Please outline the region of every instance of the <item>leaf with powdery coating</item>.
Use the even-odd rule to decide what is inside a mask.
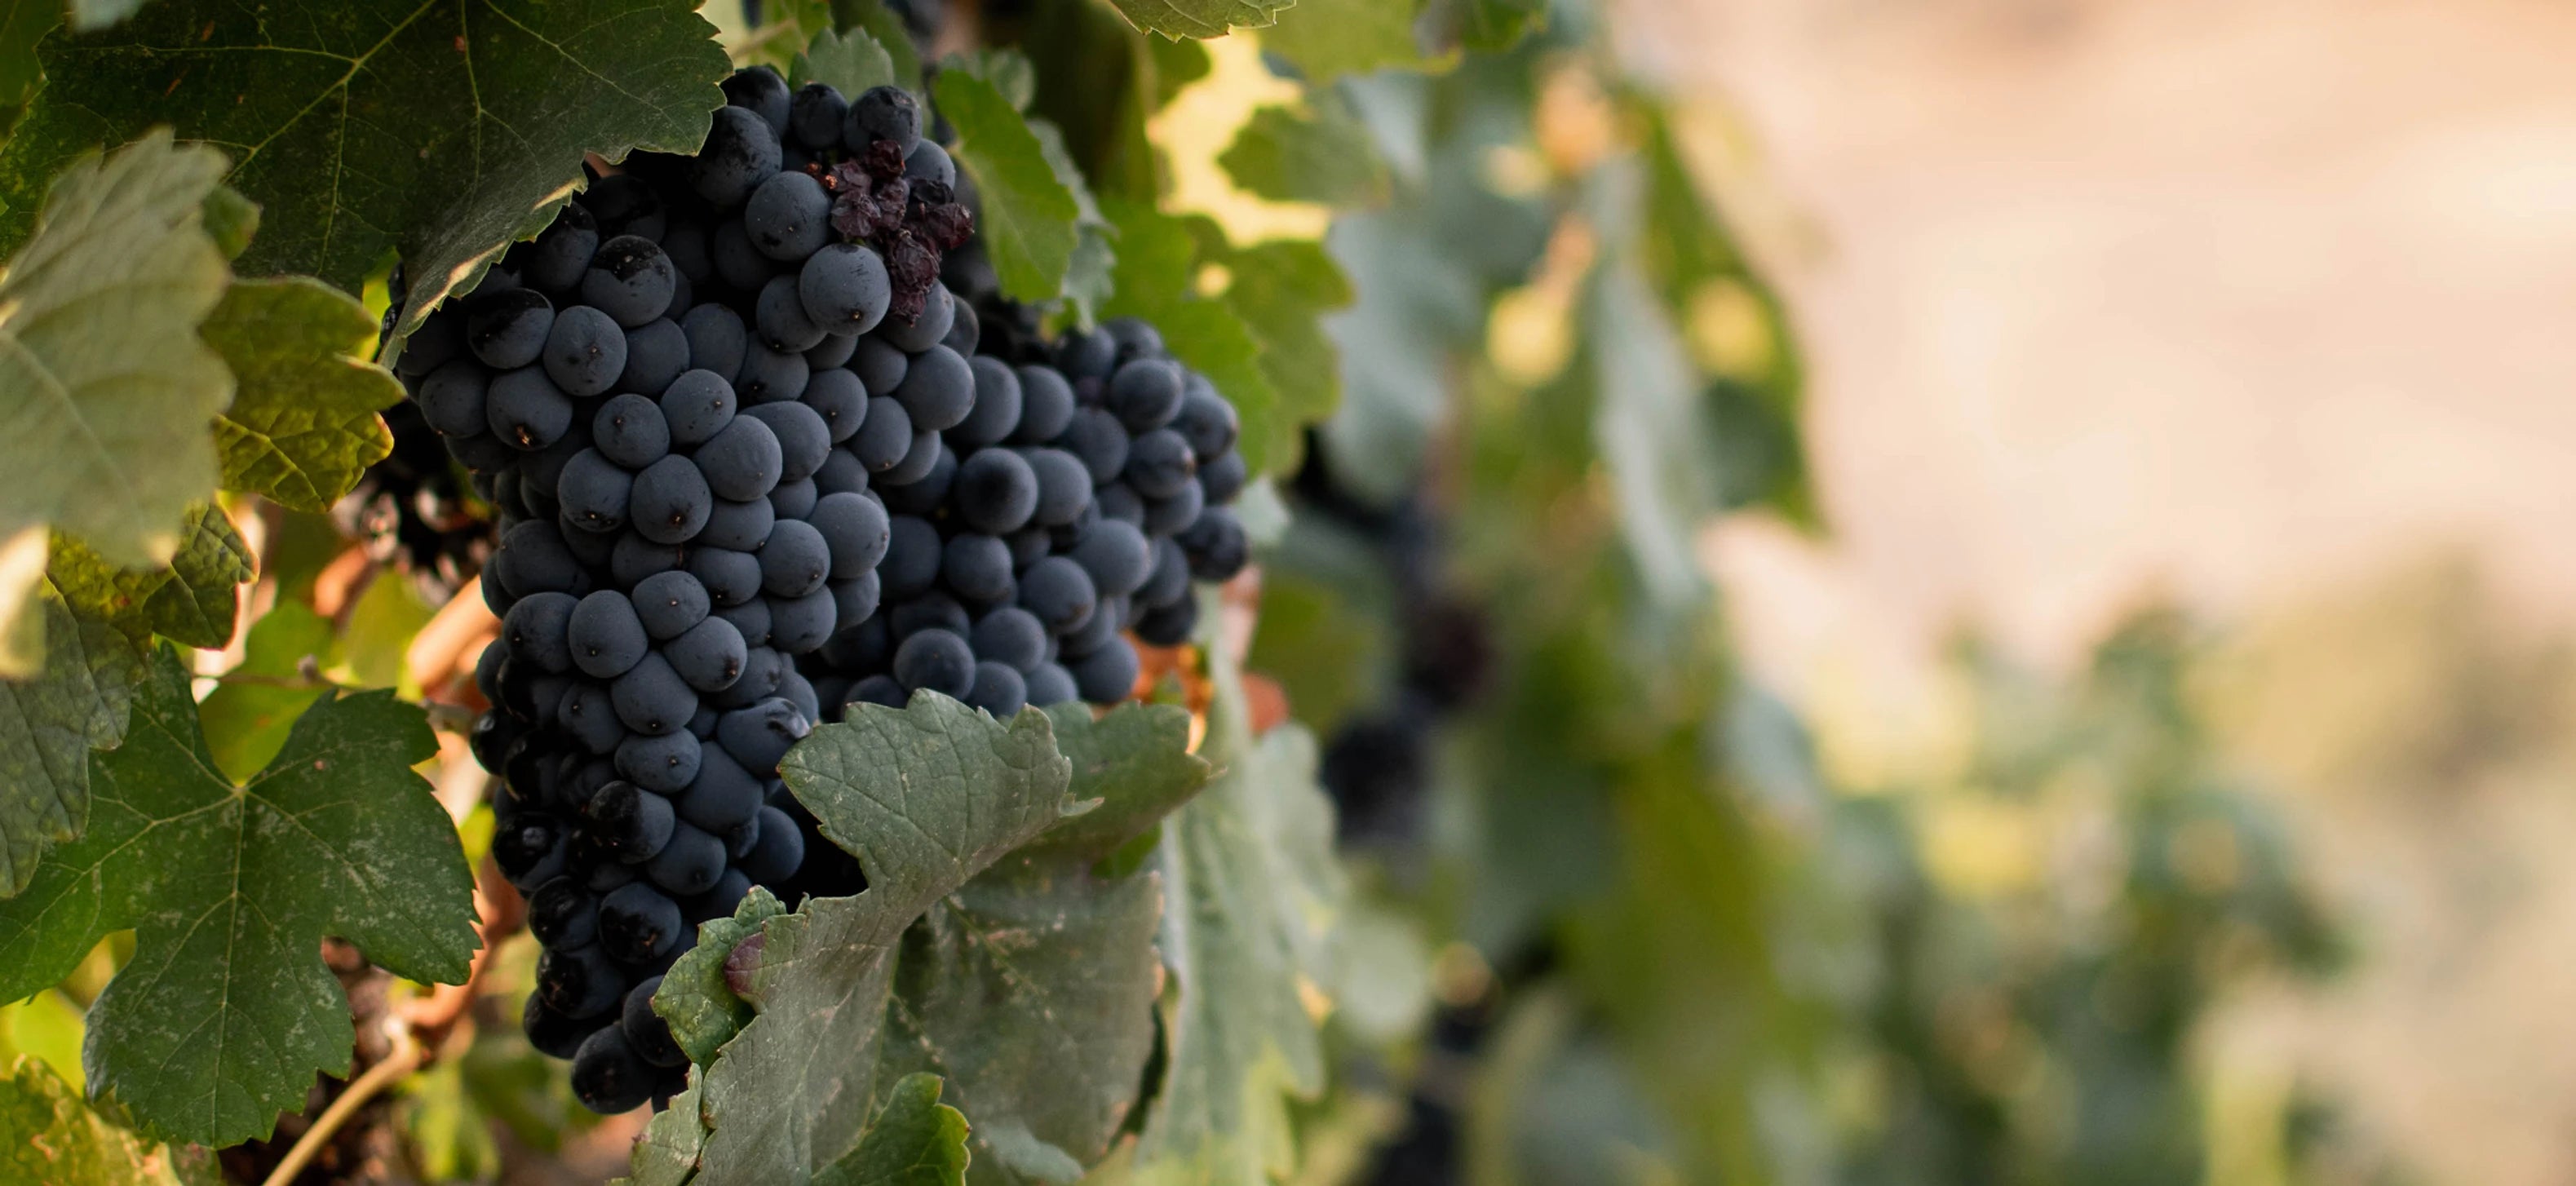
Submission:
[[[825,836],[857,856],[870,881],[857,897],[811,899],[796,913],[774,918],[734,953],[733,979],[758,1013],[704,1071],[704,1114],[709,1130],[702,1161],[708,1180],[798,1186],[858,1145],[895,1083],[877,1072],[897,949],[907,927],[932,905],[1056,823],[1066,812],[1071,765],[1057,750],[1047,715],[1025,711],[1006,724],[940,695],[922,692],[903,710],[861,705],[841,724],[821,726],[789,752],[780,771],[796,795],[815,815]]]
[[[271,1132],[278,1112],[300,1107],[317,1071],[346,1074],[353,1038],[346,999],[319,955],[319,938],[333,934],[356,944],[370,960],[414,981],[462,983],[477,945],[471,876],[453,825],[413,766],[437,753],[422,710],[378,691],[319,702],[298,722],[281,754],[259,775],[239,788],[219,776],[199,730],[187,672],[171,648],[154,656],[124,745],[91,759],[90,827],[41,866],[24,893],[0,905],[0,947],[14,956],[0,967],[0,999],[20,998],[60,979],[108,932],[133,928],[137,946],[89,1011],[85,1066],[91,1092],[123,1102],[148,1134],[217,1147]]]
[[[204,336],[230,366],[239,384],[232,405],[214,425],[226,489],[259,493],[295,510],[320,513],[354,488],[366,468],[391,453],[393,436],[378,412],[403,399],[404,391],[392,373],[366,359],[373,350],[378,325],[358,301],[311,278],[235,282],[202,328]]]
[[[1096,720],[1086,704],[1047,709],[1073,773],[1072,794],[1098,806],[1064,820],[929,909],[903,942],[883,1076],[919,1069],[946,1077],[952,1101],[974,1118],[977,1182],[1070,1182],[1105,1155],[1128,1112],[1153,1050],[1159,957],[1154,943],[1164,907],[1160,877],[1151,871],[1105,874],[1102,860],[1152,829],[1208,782],[1210,767],[1188,751],[1190,715],[1176,706],[1124,705]]]

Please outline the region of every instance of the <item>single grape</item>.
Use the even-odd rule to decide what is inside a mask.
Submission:
[[[1132,694],[1140,668],[1139,659],[1134,649],[1122,641],[1113,639],[1110,644],[1070,662],[1067,668],[1082,698],[1096,704],[1112,704],[1128,698]]]
[[[463,316],[456,306],[448,306],[433,313],[401,341],[394,369],[399,376],[408,380],[417,380],[433,372],[465,352]]]
[[[809,82],[795,92],[790,101],[787,128],[795,141],[809,150],[833,149],[842,146],[843,126],[850,104],[836,88],[821,82]]]
[[[712,607],[707,591],[697,578],[684,572],[664,571],[642,579],[633,586],[631,599],[640,621],[649,636],[658,641],[676,638],[705,619]]]
[[[691,183],[698,195],[721,208],[741,204],[759,184],[781,168],[781,146],[775,128],[759,115],[745,109],[731,106],[718,110],[705,142],[692,166]]]
[[[729,385],[741,370],[750,339],[748,329],[739,314],[724,305],[708,304],[694,307],[680,318],[679,325],[687,341],[689,369],[704,370]]]
[[[1160,536],[1179,534],[1200,518],[1205,508],[1205,493],[1197,483],[1183,485],[1172,497],[1147,500],[1142,526],[1148,534]]]
[[[898,466],[909,451],[916,434],[909,414],[900,402],[888,395],[869,399],[867,413],[858,431],[849,441],[850,452],[869,472],[881,474]]]
[[[1144,585],[1153,571],[1154,551],[1145,534],[1134,526],[1118,520],[1105,518],[1082,536],[1070,556],[1092,579],[1096,590],[1104,597],[1125,596],[1134,593]]]
[[[758,597],[761,584],[761,566],[756,556],[744,552],[708,547],[693,550],[687,560],[687,572],[703,584],[713,606],[720,608],[739,605]]]
[[[635,476],[602,455],[596,448],[588,448],[576,455],[566,467],[556,489],[561,512],[584,532],[611,533],[624,526]]]
[[[635,477],[630,497],[630,512],[635,530],[652,542],[673,545],[690,542],[703,530],[713,511],[713,495],[698,463],[675,453],[651,464]]]
[[[582,302],[604,312],[624,328],[639,327],[661,317],[672,301],[677,275],[667,255],[652,240],[634,235],[622,235],[601,245],[581,283]]]
[[[770,402],[799,399],[810,377],[810,369],[801,353],[780,353],[755,339],[747,348],[741,375],[737,378],[736,387],[745,406]]]
[[[973,691],[975,676],[975,659],[968,644],[956,634],[944,629],[925,629],[908,636],[897,649],[893,669],[894,677],[909,689],[935,691],[962,700]]]
[[[585,305],[574,305],[554,317],[541,358],[546,372],[560,390],[575,398],[603,394],[612,388],[627,364],[627,331],[602,311]]]
[[[543,945],[549,947],[578,947],[592,942],[597,932],[597,899],[573,878],[563,877],[547,883],[528,899],[527,924],[529,932]]]
[[[857,349],[858,337],[855,330],[845,332],[835,327],[820,344],[804,353],[811,373],[818,375],[825,371],[845,367]]]
[[[988,660],[977,663],[974,682],[966,701],[970,706],[983,710],[997,719],[1005,720],[1017,714],[1027,703],[1026,685],[1020,672],[1005,664]]]
[[[832,634],[838,623],[836,596],[828,587],[819,587],[801,598],[765,598],[771,609],[772,627],[769,642],[772,647],[792,655],[809,653],[819,648]]]
[[[496,438],[523,452],[542,450],[562,439],[573,420],[575,410],[570,399],[558,389],[540,366],[528,365],[496,376],[486,391],[486,425]],[[541,483],[541,488],[552,489],[552,483]]]
[[[614,679],[632,669],[650,651],[650,641],[626,594],[604,588],[581,598],[569,619],[567,636],[574,663],[585,674],[597,679]]]
[[[659,1067],[674,1068],[685,1067],[689,1061],[687,1054],[678,1046],[666,1021],[652,1009],[651,1000],[664,978],[658,975],[639,982],[630,989],[622,1005],[619,1024],[631,1048],[646,1062]]]
[[[985,448],[965,458],[959,468],[951,494],[953,506],[961,519],[975,530],[997,535],[1013,531],[1028,523],[1038,507],[1040,491],[1038,478],[1031,464],[1015,452],[1000,448]]]
[[[743,213],[743,224],[754,247],[772,259],[787,263],[800,263],[825,244],[830,234],[829,218],[833,200],[815,177],[802,172],[780,172],[768,178],[751,194]]]
[[[569,622],[579,601],[568,593],[544,591],[519,598],[503,621],[501,637],[511,657],[548,673],[561,674],[572,670],[573,658],[568,638]]]
[[[695,735],[684,729],[657,737],[631,735],[620,744],[614,755],[614,770],[641,789],[662,794],[677,793],[695,778],[702,760],[702,745]]]
[[[854,578],[834,580],[826,583],[834,604],[836,633],[846,631],[850,622],[866,622],[876,611],[881,601],[881,580],[876,570],[872,569]]]
[[[1231,502],[1240,494],[1248,480],[1247,467],[1240,453],[1229,451],[1218,455],[1214,460],[1202,460],[1197,474],[1204,502],[1208,504],[1223,504]]]
[[[691,366],[692,347],[678,323],[666,316],[636,328],[623,331],[626,347],[625,366],[614,382],[614,390],[658,397],[676,377]]]
[[[626,987],[623,976],[600,947],[592,946],[548,950],[540,957],[537,972],[537,992],[551,1010],[568,1017],[595,1017],[617,1006]]]
[[[905,378],[909,368],[909,355],[880,337],[871,335],[860,337],[848,365],[871,394],[890,393]]]
[[[1154,537],[1152,543],[1154,557],[1152,569],[1145,583],[1135,591],[1136,602],[1151,607],[1163,607],[1188,598],[1190,591],[1190,577],[1187,557],[1182,548],[1168,537]]]
[[[785,82],[771,66],[758,65],[737,70],[727,77],[721,85],[729,107],[744,109],[759,116],[768,127],[771,138],[782,136],[789,130],[793,102]]]
[[[803,406],[813,411],[825,426],[827,446],[842,444],[858,431],[865,420],[868,408],[868,394],[857,376],[850,370],[836,368],[812,371],[800,401]],[[821,468],[819,460],[813,469]]]
[[[944,629],[963,638],[970,631],[971,615],[954,597],[934,591],[913,599],[895,607],[890,615],[894,636],[900,640],[925,629]]]
[[[1019,605],[1033,614],[1052,632],[1060,634],[1078,629],[1090,619],[1098,603],[1098,593],[1087,573],[1073,560],[1060,556],[1051,556],[1030,566],[1019,578]]]
[[[910,355],[917,355],[942,342],[953,323],[956,302],[953,295],[942,285],[932,285],[922,311],[914,321],[908,323],[891,318],[878,326],[875,335]],[[872,385],[871,390],[881,390]]]
[[[845,702],[845,706],[867,703],[900,710],[908,704],[909,694],[891,675],[877,674],[865,677],[854,684]]]
[[[958,301],[950,330],[941,340],[941,344],[970,359],[975,355],[981,336],[980,316],[971,300]]]
[[[904,156],[909,157],[921,139],[923,122],[918,102],[906,91],[896,86],[880,85],[863,92],[850,102],[842,133],[844,147],[854,154],[863,154],[877,140],[893,140]]]
[[[1147,501],[1127,484],[1120,482],[1101,487],[1093,493],[1100,519],[1116,520],[1141,528],[1145,522],[1147,511]]]
[[[848,449],[835,447],[814,475],[818,497],[839,493],[864,494],[870,487],[870,475],[865,465]]]
[[[1107,380],[1117,366],[1118,343],[1108,333],[1096,330],[1069,334],[1058,344],[1054,366],[1070,379],[1077,380],[1089,378]]]
[[[498,578],[514,596],[523,597],[544,591],[571,592],[584,576],[578,561],[568,550],[562,532],[551,522],[529,521],[510,527],[486,567],[486,582]]]
[[[684,822],[710,836],[731,830],[755,816],[762,803],[762,784],[728,755],[720,760],[714,755],[724,752],[720,746],[709,748],[709,759],[702,767],[699,779],[673,801]]]
[[[973,406],[966,419],[948,432],[950,442],[961,447],[977,447],[1002,443],[1017,429],[1022,415],[1023,395],[1019,379],[1008,365],[992,357],[975,357],[968,363],[973,379]]]
[[[770,640],[772,614],[768,600],[756,595],[749,601],[715,610],[713,616],[733,625],[742,636],[748,648],[764,648]],[[731,693],[734,688],[728,687],[724,693]],[[732,704],[725,704],[721,707],[737,707]],[[735,687],[741,686],[737,679]]]
[[[906,176],[910,178],[935,181],[942,185],[953,187],[956,183],[956,171],[953,161],[944,149],[934,142],[925,139],[915,146],[906,156]]]
[[[603,756],[611,754],[627,735],[627,729],[616,713],[610,689],[604,685],[584,682],[576,685],[567,692],[558,710],[558,722],[568,734],[589,753]]]
[[[1048,366],[1019,366],[1015,371],[1021,390],[1020,419],[1008,438],[1012,443],[1037,444],[1053,440],[1069,427],[1077,406],[1075,394],[1061,373]]]
[[[780,478],[782,460],[779,440],[763,422],[739,415],[698,448],[694,458],[708,488],[717,496],[739,501],[764,497]]]
[[[721,692],[740,678],[748,655],[748,645],[740,629],[724,618],[710,616],[664,644],[661,653],[681,679],[695,690],[707,693]]]
[[[774,806],[764,806],[756,817],[760,823],[758,840],[740,860],[737,866],[758,884],[777,884],[794,875],[803,863],[804,852],[802,832],[785,812]]]
[[[1199,580],[1222,582],[1230,579],[1245,567],[1249,558],[1249,541],[1239,521],[1228,508],[1212,507],[1203,511],[1196,521],[1175,538],[1190,557],[1192,575]]]
[[[739,502],[715,499],[707,522],[694,539],[697,545],[744,551],[756,550],[768,537],[777,517],[771,501],[765,498]]]
[[[834,243],[822,246],[805,257],[796,275],[796,292],[810,321],[840,334],[864,334],[880,326],[892,301],[892,284],[882,256],[866,244]]]
[[[945,545],[941,574],[942,582],[959,597],[980,603],[994,603],[1008,600],[1017,590],[1009,547],[999,538],[991,535],[968,533],[950,537]]]
[[[937,581],[943,558],[943,543],[936,527],[924,520],[913,516],[894,516],[890,518],[888,547],[876,570],[883,584],[883,597],[896,601],[908,600],[930,590]]]
[[[1164,499],[1180,496],[1184,488],[1193,486],[1196,473],[1196,461],[1187,443],[1178,433],[1168,429],[1155,429],[1134,438],[1122,476],[1126,483],[1147,499]]]
[[[1030,517],[1030,522],[1047,527],[1063,526],[1075,522],[1095,498],[1090,471],[1073,454],[1055,448],[1032,448],[1020,451],[1019,455],[1027,465],[1036,484],[1036,499]]]
[[[611,701],[620,722],[630,731],[652,736],[683,730],[698,707],[698,698],[660,653],[649,653],[610,685]]]
[[[437,432],[446,437],[470,437],[487,433],[486,396],[489,374],[474,358],[457,358],[443,364],[418,383],[413,396],[423,418]]]
[[[1080,699],[1080,692],[1072,675],[1062,667],[1052,662],[1040,664],[1024,677],[1028,703],[1044,706],[1068,703]]]
[[[635,882],[611,892],[601,899],[599,910],[600,947],[613,958],[628,963],[645,963],[677,947],[685,933],[677,904],[649,883]]]
[[[644,395],[629,393],[617,395],[601,404],[592,419],[593,449],[608,461],[629,470],[639,470],[660,460],[669,453],[670,436],[666,419],[657,403]]]
[[[964,359],[944,345],[935,345],[914,356],[905,379],[893,392],[910,413],[915,430],[943,431],[961,424],[975,409],[976,383],[974,372]]]
[[[1186,440],[1201,465],[1205,466],[1232,448],[1240,435],[1239,417],[1231,403],[1224,399],[1204,377],[1193,374],[1187,379],[1185,396],[1179,411],[1170,426]]]
[[[730,383],[712,371],[694,369],[680,375],[659,398],[659,406],[664,415],[672,444],[680,446],[697,445],[710,439],[730,424],[737,410],[736,395]]]
[[[646,877],[654,884],[672,895],[684,897],[704,892],[720,878],[726,863],[725,846],[718,837],[684,819],[674,825],[672,837],[659,853],[645,864]],[[697,792],[697,784],[677,800],[685,816],[688,799]]]
[[[890,513],[907,514],[928,518],[937,517],[946,506],[960,464],[956,454],[939,434],[915,434],[917,443],[926,435],[938,441],[931,462],[926,471],[910,482],[902,482],[916,466],[915,458],[908,453],[905,461],[874,480],[878,497]]]
[[[1077,410],[1065,432],[1052,443],[1056,448],[1066,451],[1082,462],[1095,484],[1105,484],[1116,479],[1127,463],[1130,446],[1128,434],[1115,417],[1100,408],[1086,407]]]
[[[832,570],[830,549],[822,533],[810,524],[796,520],[785,520],[776,524],[768,541],[758,554],[762,566],[764,591],[779,597],[801,597],[820,587]]]
[[[1046,629],[1033,613],[1016,606],[1005,606],[988,612],[975,622],[970,637],[971,648],[979,658],[1000,662],[1024,673],[1034,669],[1044,659],[1048,640]]]
[[[555,315],[553,305],[540,291],[522,288],[471,298],[466,304],[465,341],[470,352],[486,366],[503,371],[529,366],[538,360],[549,337]]]
[[[1160,359],[1140,358],[1120,366],[1110,380],[1105,399],[1105,406],[1131,434],[1141,434],[1165,427],[1179,412],[1183,402],[1183,379],[1178,365]]]
[[[781,454],[780,482],[802,482],[819,469],[832,447],[831,430],[820,413],[803,402],[758,403],[742,413],[769,426],[779,445]]]
[[[799,369],[807,367],[800,355],[821,343],[826,336],[829,323],[819,323],[808,315],[798,291],[795,276],[779,275],[766,282],[756,299],[754,322],[759,342],[773,351],[797,354]]]

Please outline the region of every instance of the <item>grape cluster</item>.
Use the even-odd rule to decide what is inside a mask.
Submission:
[[[1148,645],[1175,646],[1191,637],[1198,610],[1191,582],[1228,580],[1247,563],[1246,533],[1229,506],[1247,480],[1235,410],[1206,379],[1171,360],[1157,331],[1139,320],[1121,319],[1047,347],[1031,344],[1019,365],[986,353],[965,362],[976,392],[972,407],[936,431],[937,455],[919,479],[880,491],[891,516],[889,548],[878,569],[886,611],[836,636],[804,663],[831,715],[834,701],[900,705],[916,689],[935,689],[996,714],[1077,699],[1108,705],[1129,697],[1139,675],[1139,655],[1122,630]],[[972,306],[957,303],[958,323],[971,349],[980,333]]]
[[[532,241],[515,246],[465,299],[429,315],[396,360],[415,407],[497,509],[501,534],[481,587],[503,630],[476,670],[491,709],[476,726],[476,757],[498,775],[494,859],[529,900],[529,928],[545,948],[524,1026],[537,1048],[572,1061],[575,1094],[595,1111],[618,1112],[678,1089],[687,1062],[649,1005],[660,978],[707,919],[726,915],[757,884],[785,897],[858,893],[865,879],[776,776],[786,750],[853,699],[898,705],[927,688],[1005,716],[1029,704],[1125,699],[1139,664],[1122,626],[1150,641],[1177,641],[1190,630],[1190,578],[1230,576],[1244,564],[1243,530],[1224,506],[1245,481],[1232,407],[1174,362],[1141,323],[1071,338],[1051,367],[976,357],[979,318],[938,280],[944,253],[971,241],[972,216],[956,200],[954,168],[906,91],[882,86],[849,100],[822,83],[791,93],[773,71],[739,71],[696,157],[645,155],[593,183]]]

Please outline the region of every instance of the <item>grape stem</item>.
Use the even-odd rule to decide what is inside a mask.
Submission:
[[[425,1048],[406,1031],[396,1035],[394,1046],[385,1059],[372,1066],[336,1098],[312,1127],[308,1128],[264,1182],[263,1186],[285,1186],[296,1178],[351,1115],[381,1091],[420,1066]]]

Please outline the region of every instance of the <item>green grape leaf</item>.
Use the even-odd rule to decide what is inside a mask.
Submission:
[[[696,1171],[705,1133],[700,1116],[700,1088],[695,1083],[672,1099],[666,1109],[652,1117],[631,1153],[631,1177],[616,1179],[611,1186],[683,1186]]]
[[[367,360],[374,350],[377,322],[358,301],[311,278],[235,282],[202,328],[204,337],[228,362],[239,384],[234,401],[214,427],[226,489],[261,493],[292,509],[320,513],[355,486],[366,467],[390,454],[393,436],[378,412],[402,399],[405,392],[391,373]]]
[[[958,132],[950,153],[973,180],[981,202],[977,231],[1005,296],[1024,301],[1049,301],[1060,295],[1077,240],[1076,222],[1081,212],[1073,193],[1059,180],[1040,141],[1018,110],[991,81],[963,69],[942,70],[933,84],[939,112]]]
[[[216,1181],[211,1156],[203,1150],[175,1151],[116,1126],[89,1107],[62,1077],[39,1059],[15,1057],[0,1084],[0,1180],[20,1183],[92,1186],[175,1186]]]
[[[1349,280],[1321,243],[1303,240],[1273,240],[1233,250],[1224,258],[1231,280],[1222,298],[1245,322],[1262,344],[1261,368],[1278,393],[1272,431],[1276,440],[1293,443],[1301,438],[1303,426],[1326,419],[1338,409],[1342,396],[1340,350],[1322,324],[1326,313],[1350,306],[1356,297]],[[1293,462],[1287,448],[1274,451],[1273,473]]]
[[[1077,237],[1062,283],[1062,296],[1071,302],[1079,319],[1087,326],[1096,320],[1096,308],[1112,294],[1115,253],[1108,236],[1113,232],[1065,142],[1062,129],[1050,120],[1033,116],[1027,121],[1031,133],[1036,136],[1050,168],[1073,197],[1078,211],[1076,225]]]
[[[885,1075],[924,1070],[946,1077],[955,1103],[974,1117],[978,1180],[1070,1182],[1105,1155],[1129,1108],[1154,1043],[1161,888],[1151,872],[1104,873],[1100,864],[1202,789],[1211,773],[1206,762],[1188,752],[1189,715],[1177,706],[1125,705],[1095,721],[1087,705],[1050,708],[1059,747],[1072,765],[1072,794],[1100,806],[1061,822],[930,908],[904,939],[890,1016]]]
[[[1708,459],[1709,431],[1688,358],[1677,333],[1632,261],[1622,256],[1596,274],[1580,309],[1596,394],[1593,428],[1616,501],[1621,529],[1648,593],[1663,606],[1679,612],[1698,603],[1706,588],[1695,541],[1699,527],[1720,510],[1717,484]]]
[[[1290,723],[1253,738],[1236,658],[1219,645],[1210,656],[1217,697],[1209,712],[1207,756],[1222,772],[1199,798],[1180,809],[1164,825],[1158,866],[1170,899],[1160,941],[1174,983],[1161,1008],[1169,1059],[1162,1088],[1148,1112],[1136,1151],[1136,1180],[1143,1182],[1264,1186],[1293,1167],[1284,1162],[1294,1145],[1287,1097],[1311,1097],[1323,1087],[1324,1061],[1319,1029],[1303,998],[1335,980],[1326,965],[1334,922],[1347,888],[1334,856],[1332,806],[1315,781],[1317,750],[1311,734]]]
[[[1308,115],[1278,105],[1256,109],[1218,160],[1240,187],[1263,198],[1351,206],[1375,204],[1386,197],[1389,181],[1386,167],[1377,156],[1369,132],[1341,105],[1319,96]]]
[[[923,67],[918,51],[901,17],[886,8],[881,0],[830,0],[834,23],[842,30],[864,30],[889,55],[894,81],[917,93],[921,90]]]
[[[752,1009],[726,987],[724,962],[738,943],[758,932],[768,919],[788,913],[787,907],[765,887],[754,887],[739,903],[731,916],[704,921],[699,927],[697,943],[668,969],[653,1002],[655,1010],[665,1018],[678,1044],[694,1063],[712,1063],[720,1047],[752,1019]]]
[[[963,72],[991,83],[1014,110],[1025,111],[1033,99],[1036,85],[1035,69],[1029,58],[1016,48],[978,49],[949,54],[940,64],[940,70]]]
[[[1102,210],[1119,232],[1114,294],[1099,310],[1103,317],[1137,316],[1157,327],[1173,357],[1206,376],[1236,408],[1243,427],[1238,447],[1251,473],[1265,473],[1281,460],[1292,442],[1280,440],[1275,421],[1280,397],[1262,367],[1262,345],[1239,314],[1226,304],[1195,295],[1199,253],[1187,223],[1139,202],[1108,198]]]
[[[41,628],[46,659],[40,672],[29,679],[0,681],[0,898],[25,890],[45,849],[78,836],[86,826],[90,803],[90,751],[119,745],[127,729],[133,690],[144,676],[143,652],[137,638],[94,615],[76,614],[49,580],[41,580],[31,617]]]
[[[1271,25],[1281,11],[1290,7],[1297,0],[1110,0],[1116,9],[1139,29],[1169,37],[1214,38],[1224,36],[1231,27],[1258,28]]]
[[[585,152],[618,160],[634,149],[693,152],[704,136],[728,62],[692,0],[602,0],[534,6],[491,0],[409,0],[403,3],[274,0],[257,6],[155,5],[118,28],[50,39],[39,51],[50,81],[0,156],[0,247],[20,241],[40,181],[84,147],[131,138],[153,124],[173,124],[179,137],[235,147],[241,154],[226,181],[265,209],[264,230],[238,262],[245,273],[309,273],[353,294],[388,250],[400,250],[411,285],[406,324],[478,276],[484,263],[515,236],[534,230],[580,181]]]
[[[1297,66],[1311,86],[1320,88],[1345,75],[1362,74],[1385,68],[1422,69],[1438,64],[1424,57],[1415,35],[1416,5],[1385,0],[1301,0],[1279,15],[1276,25],[1260,33],[1262,49],[1277,54]]]
[[[123,565],[165,564],[177,549],[187,504],[214,492],[218,463],[204,425],[228,404],[235,386],[220,358],[197,337],[197,328],[221,297],[227,274],[223,257],[202,226],[202,206],[225,166],[222,155],[201,147],[178,147],[157,131],[113,154],[75,159],[54,184],[42,218],[0,275],[0,407],[0,464],[12,477],[0,490],[0,541],[20,541],[47,525],[77,534],[110,560]],[[35,580],[33,565],[12,565],[0,589],[0,631],[8,631]],[[0,659],[0,675],[28,675],[38,657],[13,644]]]
[[[864,29],[854,28],[840,31],[828,29],[819,32],[807,48],[794,56],[788,75],[790,88],[800,88],[811,82],[823,82],[836,88],[847,98],[853,98],[877,85],[902,85],[888,50]]]
[[[963,1186],[970,1157],[967,1149],[968,1123],[958,1109],[940,1102],[943,1085],[937,1076],[925,1073],[907,1076],[895,1083],[859,1145],[814,1176],[815,1186]]]
[[[283,599],[253,623],[247,633],[244,659],[199,706],[201,725],[218,768],[232,781],[248,780],[276,756],[297,718],[329,689],[327,685],[306,682],[303,664],[309,657],[318,673],[337,664],[333,623],[297,600]]]
[[[1071,764],[1056,750],[1051,722],[1043,712],[1023,712],[1005,724],[945,697],[923,692],[904,710],[864,705],[841,724],[820,726],[788,753],[780,771],[795,794],[815,815],[825,836],[857,856],[870,882],[856,897],[809,899],[799,911],[770,919],[732,954],[733,976],[757,1014],[704,1071],[703,1110],[709,1129],[702,1161],[710,1180],[798,1185],[857,1145],[893,1082],[877,1073],[899,945],[908,927],[930,907],[1054,824],[1067,811]]]
[[[346,999],[319,956],[318,939],[333,934],[357,944],[371,960],[410,980],[462,983],[476,944],[471,876],[455,829],[413,766],[437,753],[422,710],[382,692],[318,702],[299,720],[277,760],[241,788],[218,776],[199,729],[187,671],[167,646],[154,656],[124,745],[91,759],[92,802],[87,832],[54,853],[19,897],[0,903],[0,945],[15,957],[0,968],[0,1000],[22,997],[66,975],[103,935],[128,927],[137,931],[135,953],[93,1004],[85,1059],[91,1093],[123,1102],[149,1134],[216,1147],[270,1132],[278,1112],[299,1107],[317,1072],[346,1073],[353,1039]]]
[[[234,630],[239,586],[254,575],[254,558],[228,516],[217,506],[202,503],[188,509],[179,547],[165,567],[121,569],[77,539],[56,534],[47,568],[48,577],[75,612],[98,618],[124,631],[140,648],[154,632],[194,647],[215,648],[227,645]]]

